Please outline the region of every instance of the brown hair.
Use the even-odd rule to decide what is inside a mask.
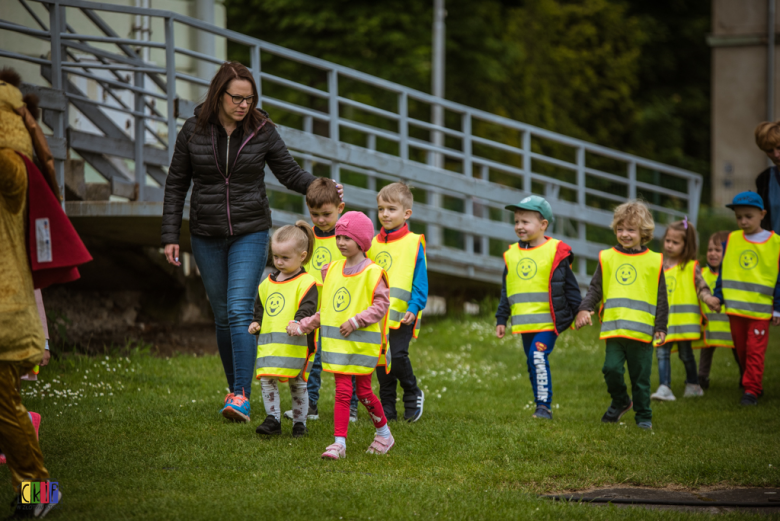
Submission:
[[[776,122],[766,122],[766,121],[759,124],[754,131],[756,144],[762,151],[767,152],[780,145],[780,121]]]
[[[273,234],[271,242],[272,250],[274,243],[281,243],[295,240],[298,253],[306,250],[307,254],[302,263],[306,264],[312,257],[315,238],[313,230],[306,221],[299,220],[293,225],[287,225],[280,228]]]
[[[377,195],[377,202],[380,198],[391,203],[399,203],[403,206],[404,210],[412,208],[413,202],[413,195],[409,186],[402,182],[397,182],[388,185],[382,188]]]
[[[687,221],[676,221],[667,225],[666,231],[664,234],[664,240],[671,229],[682,233],[685,243],[681,254],[680,267],[684,269],[688,262],[696,260],[698,250],[697,243],[697,237],[694,225],[686,220]]]
[[[731,232],[724,230],[713,233],[710,237],[708,242],[714,242],[719,245],[727,241]]]
[[[612,230],[616,233],[617,226],[621,224],[633,224],[640,228],[640,234],[641,244],[645,244],[652,239],[655,226],[652,215],[645,203],[638,200],[631,200],[616,207],[611,225]]]
[[[331,179],[322,177],[318,177],[308,187],[306,193],[306,203],[309,208],[316,209],[328,204],[333,204],[338,208],[341,200],[336,183]]]
[[[246,80],[252,85],[253,97],[246,115],[243,121],[246,125],[246,132],[253,132],[264,121],[269,119],[257,109],[258,99],[258,91],[252,74],[244,65],[238,62],[224,62],[211,81],[206,98],[197,116],[196,125],[196,130],[206,129],[211,118],[217,116],[223,95],[227,90],[231,80]]]

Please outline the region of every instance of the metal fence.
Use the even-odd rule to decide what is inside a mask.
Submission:
[[[430,266],[433,270],[497,283],[504,264],[499,254],[516,238],[504,207],[533,192],[549,199],[557,219],[553,234],[571,244],[579,259],[575,271],[582,283],[610,237],[608,231],[614,205],[638,197],[647,201],[659,224],[655,236],[663,234],[663,224],[686,216],[695,223],[703,179],[697,174],[488,113],[172,12],[74,0],[16,0],[32,22],[27,25],[0,20],[0,31],[10,31],[50,42],[50,56],[39,58],[0,49],[0,57],[37,63],[54,90],[65,92],[68,102],[62,111],[50,109],[45,121],[51,128],[54,147],[74,149],[111,183],[112,193],[140,203],[160,201],[177,131],[184,119],[192,113],[195,102],[177,97],[185,85],[208,86],[210,78],[201,78],[177,68],[177,60],[220,65],[221,59],[177,45],[176,34],[183,27],[201,37],[223,38],[245,52],[259,92],[261,106],[270,112],[289,148],[306,169],[344,182],[347,205],[375,216],[375,194],[380,185],[402,179],[415,186],[414,226],[427,232]],[[164,29],[138,38],[120,36],[118,27],[130,27],[135,16],[150,17],[150,27]],[[274,224],[287,223],[306,211],[301,200],[287,196],[286,210],[274,209]],[[82,113],[98,130],[95,134],[68,128],[68,109]],[[79,77],[95,82],[102,90],[102,96],[90,96],[71,81]],[[110,156],[133,160],[132,178],[105,159]],[[271,174],[265,177],[272,197],[289,193]],[[120,127],[108,114],[120,113],[132,120],[131,131]],[[431,115],[435,107],[444,111],[444,125],[433,125]],[[61,185],[64,181],[63,153],[56,163]],[[48,20],[38,15],[35,3],[46,7]],[[127,26],[105,21],[127,17]],[[143,60],[142,48],[150,48],[148,61]],[[119,94],[130,93],[131,101]]]

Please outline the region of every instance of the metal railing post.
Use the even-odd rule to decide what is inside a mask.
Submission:
[[[167,106],[168,148],[169,162],[173,157],[177,135],[177,129],[175,111],[175,101],[177,96],[176,85],[175,52],[174,27],[174,20],[171,18],[165,18],[165,40],[166,46],[165,50],[166,62]]]
[[[637,198],[636,175],[636,162],[628,162],[628,171],[629,187],[628,199],[633,200]]]
[[[489,237],[484,235],[480,237],[480,252],[482,255],[489,256]],[[481,180],[489,182],[489,167],[486,165],[482,165],[480,168],[480,176]],[[481,204],[481,217],[485,219],[490,219],[490,208],[485,204]]]
[[[336,70],[329,70],[327,74],[329,98],[329,138],[335,142],[339,142],[339,112],[338,89],[338,74]],[[331,177],[338,182],[340,181],[340,164],[334,160],[331,164]]]
[[[472,144],[471,140],[472,124],[471,114],[467,112],[462,114],[462,121],[461,128],[463,135],[462,150],[464,155],[463,164],[463,172],[466,177],[473,178],[472,151]],[[464,203],[464,210],[466,215],[473,217],[474,213],[474,203],[472,195],[466,195]],[[465,251],[471,255],[474,251],[474,235],[470,234],[465,234]]]
[[[586,205],[586,155],[584,147],[579,147],[576,153],[577,175],[577,184],[578,188],[577,195],[577,203],[584,212]],[[587,277],[587,258],[583,256],[577,256],[577,273],[582,277]],[[577,229],[578,239],[585,242],[587,235],[586,230],[586,223],[581,220],[577,220]]]
[[[367,189],[373,192],[376,192],[376,178],[373,171],[369,170],[367,174]],[[376,149],[376,136],[372,134],[368,134],[366,141],[366,147],[368,150],[375,151]],[[372,222],[377,226],[377,214],[376,207],[368,211],[368,215]]]
[[[698,215],[698,211],[700,203],[701,189],[701,182],[697,179],[688,179],[688,220],[695,226],[697,225]]]
[[[50,10],[51,56],[52,78],[52,88],[65,93],[65,83],[62,68],[62,59],[64,51],[61,41],[61,34],[65,25],[65,7],[55,3]],[[63,141],[66,136],[67,103],[64,111],[56,111],[54,118],[53,137]],[[64,210],[65,204],[65,165],[64,160],[54,158],[56,180],[63,198],[62,205]]]
[[[262,107],[262,97],[261,74],[260,47],[257,45],[253,45],[250,50],[250,64],[253,77],[256,84],[258,99],[258,107]]]
[[[134,92],[134,109],[139,115],[134,116],[134,150],[135,172],[135,179],[138,189],[137,201],[145,201],[146,167],[144,160],[145,122],[144,116],[139,114],[145,113],[145,108],[143,94],[139,92]],[[144,72],[134,72],[134,85],[140,88],[144,88]]]
[[[523,132],[522,138],[523,158],[523,190],[531,195],[532,191],[531,166],[532,164],[531,157],[531,136],[530,131],[527,130]]]
[[[399,135],[399,155],[402,160],[409,160],[408,137],[408,97],[406,92],[400,92],[398,95],[398,101],[399,127],[398,131]]]

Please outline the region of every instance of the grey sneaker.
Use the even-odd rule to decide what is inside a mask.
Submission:
[[[685,398],[692,397],[700,397],[704,395],[704,392],[701,386],[697,384],[686,383],[686,385],[683,397]]]
[[[645,421],[641,422],[638,422],[637,425],[640,429],[647,430],[652,430],[652,423],[649,421]]]
[[[653,400],[666,401],[675,401],[676,398],[671,389],[666,385],[661,384],[655,393],[651,394],[650,398]]]

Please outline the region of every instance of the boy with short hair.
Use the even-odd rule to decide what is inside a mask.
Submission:
[[[367,256],[382,267],[388,275],[390,284],[389,337],[391,372],[377,371],[377,376],[380,386],[380,397],[386,417],[390,420],[397,419],[396,405],[397,383],[403,388],[404,420],[415,423],[423,413],[424,393],[418,386],[409,357],[409,344],[419,333],[421,312],[427,303],[428,283],[424,236],[410,232],[407,221],[412,215],[413,196],[407,184],[399,182],[385,186],[377,195],[378,215],[382,228],[373,240]]]
[[[321,177],[316,179],[309,185],[306,195],[306,203],[312,220],[315,237],[315,241],[311,258],[303,267],[305,271],[314,277],[321,297],[323,283],[321,270],[327,265],[344,258],[337,247],[335,231],[336,224],[346,205],[341,199],[336,183],[330,179]],[[322,369],[321,358],[321,339],[318,334],[317,341],[317,349],[307,384],[307,388],[309,399],[309,407],[307,419],[318,420],[318,403]],[[357,396],[353,390],[353,398],[350,410],[350,420],[354,422],[357,418]],[[292,410],[285,412],[284,417],[293,420]]]
[[[511,318],[511,333],[522,335],[523,346],[527,359],[527,367],[536,404],[534,418],[551,419],[552,386],[549,362],[549,357],[559,334],[571,326],[581,301],[579,286],[572,270],[573,254],[569,245],[544,235],[553,220],[552,210],[546,199],[533,195],[525,198],[517,204],[505,207],[515,214],[515,232],[519,239],[517,243],[511,245],[504,255],[505,264],[500,302],[496,315],[496,337],[501,338],[505,337],[507,321]]]
[[[727,207],[734,210],[739,230],[730,233],[724,249],[722,266],[717,279],[714,294],[725,306],[725,312],[729,317],[732,339],[744,373],[742,379],[744,391],[740,404],[744,406],[756,405],[758,398],[763,394],[762,383],[765,353],[768,344],[770,319],[774,326],[780,325],[780,236],[761,227],[761,223],[767,212],[760,196],[752,191],[738,193]]]
[[[667,330],[669,310],[663,265],[663,255],[649,250],[645,245],[652,239],[655,226],[651,212],[642,201],[633,200],[617,206],[611,225],[619,245],[600,252],[598,265],[576,318],[576,329],[592,324],[591,316],[598,307],[602,323],[600,338],[606,340],[605,362],[602,370],[612,402],[600,421],[607,423],[618,423],[622,416],[633,408],[637,427],[647,430],[652,430],[651,390],[650,383],[653,362],[654,338],[660,345],[664,342]],[[627,366],[632,385],[633,402],[627,391],[624,378],[625,366]]]

